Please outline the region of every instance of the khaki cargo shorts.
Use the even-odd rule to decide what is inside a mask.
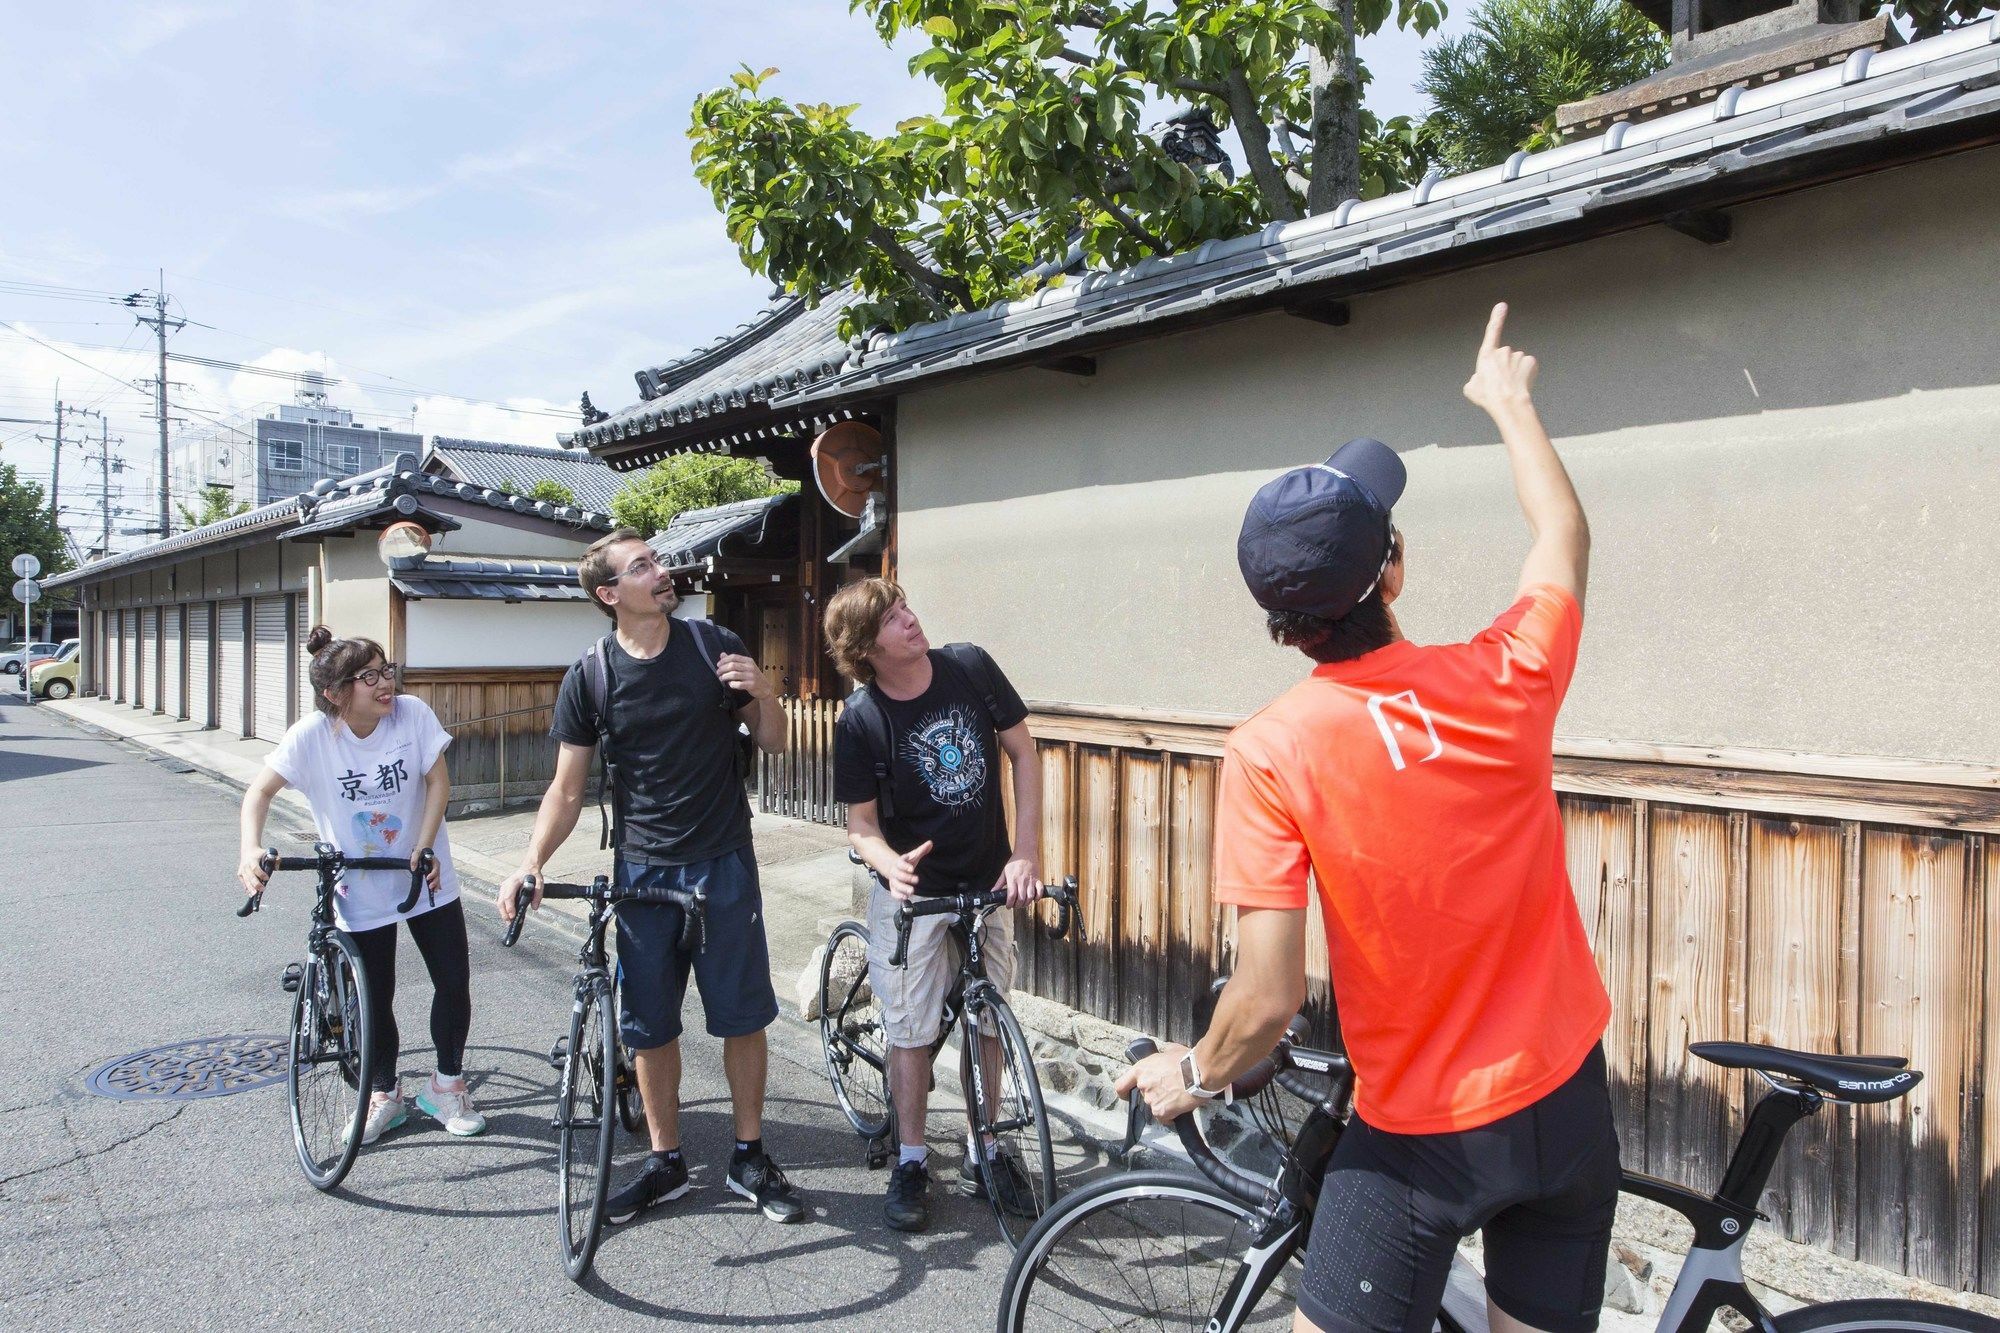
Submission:
[[[900,969],[889,965],[897,943],[896,912],[900,902],[879,883],[872,888],[867,915],[869,983],[881,1005],[885,1032],[889,1045],[896,1048],[925,1048],[938,1040],[944,997],[958,974],[961,952],[950,930],[957,918],[947,915],[920,917],[913,920],[906,963]],[[1014,909],[1002,907],[987,916],[982,936],[982,952],[988,978],[1003,994],[1010,990],[1015,971]]]

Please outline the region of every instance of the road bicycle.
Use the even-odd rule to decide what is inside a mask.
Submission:
[[[896,909],[897,941],[889,966],[905,966],[912,927],[917,918],[943,914],[956,918],[948,928],[957,942],[960,968],[944,996],[939,1034],[930,1051],[933,1063],[960,1024],[960,1083],[966,1105],[969,1159],[977,1163],[969,1177],[986,1197],[1009,1244],[1014,1246],[1056,1198],[1054,1158],[1047,1114],[1029,1043],[1003,994],[987,976],[984,943],[987,916],[1008,901],[1004,889],[913,899]],[[880,1004],[868,982],[869,933],[864,923],[842,921],[830,934],[821,965],[819,1008],[824,1060],[836,1101],[851,1125],[864,1138],[869,1168],[885,1166],[899,1140],[888,1072],[889,1053]],[[1043,886],[1043,899],[1058,904],[1058,920],[1048,934],[1064,939],[1080,924],[1076,909],[1077,881],[1073,878]],[[972,1152],[971,1145],[991,1145],[993,1155]]]
[[[550,1050],[549,1061],[558,1072],[557,1106],[551,1124],[558,1137],[558,1233],[565,1269],[572,1280],[581,1282],[591,1268],[602,1234],[616,1127],[621,1123],[630,1134],[644,1133],[643,1103],[633,1064],[619,1036],[616,1014],[616,983],[603,938],[618,905],[629,902],[666,903],[681,909],[680,948],[689,953],[705,948],[705,890],[615,887],[607,876],[599,875],[589,884],[542,882],[543,900],[586,900],[590,906],[585,938],[579,950],[569,1027]],[[538,879],[527,875],[520,886],[503,943],[511,948],[520,936]]]
[[[1273,1053],[1233,1085],[1239,1103],[1274,1082],[1312,1106],[1270,1176],[1244,1171],[1218,1153],[1193,1112],[1174,1122],[1179,1142],[1200,1174],[1150,1170],[1109,1176],[1067,1197],[1038,1222],[1018,1249],[1003,1286],[997,1326],[1001,1333],[1135,1326],[1220,1332],[1291,1328],[1297,1281],[1324,1172],[1352,1108],[1353,1070],[1343,1055],[1298,1044],[1304,1021],[1298,1020]],[[1654,1176],[1625,1171],[1621,1190],[1672,1208],[1692,1223],[1695,1239],[1657,1325],[1659,1333],[1702,1333],[1719,1312],[1732,1309],[1760,1333],[1929,1333],[2000,1333],[2000,1322],[1956,1307],[1910,1300],[1849,1300],[1811,1305],[1773,1316],[1744,1281],[1742,1248],[1760,1215],[1756,1207],[1790,1128],[1831,1104],[1873,1104],[1904,1096],[1923,1078],[1900,1057],[1825,1055],[1743,1043],[1709,1042],[1689,1045],[1690,1053],[1721,1067],[1754,1071],[1769,1087],[1748,1118],[1717,1191],[1706,1195]],[[1486,1333],[1487,1315],[1482,1280],[1462,1258],[1457,1261],[1436,1323],[1446,1333]],[[1142,1038],[1127,1054],[1134,1062],[1153,1052],[1155,1044]]]
[[[410,891],[397,909],[400,915],[414,907],[435,862],[427,848],[414,868],[409,858],[346,856],[332,844],[315,843],[313,856],[282,857],[274,847],[259,858],[266,877],[278,872],[311,871],[318,877],[304,959],[285,966],[280,985],[294,997],[287,1047],[287,1092],[294,1143],[300,1167],[314,1188],[329,1192],[341,1183],[356,1159],[365,1126],[373,1066],[373,1037],[376,1021],[361,955],[350,936],[336,927],[332,903],[342,876],[348,871],[401,870],[411,873]],[[245,918],[261,909],[262,888],[248,896],[236,915]]]

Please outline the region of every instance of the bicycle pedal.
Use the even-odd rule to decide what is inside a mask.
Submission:
[[[296,993],[302,984],[303,968],[302,963],[294,962],[285,966],[281,975],[281,988],[288,993]]]
[[[550,1051],[548,1059],[551,1066],[559,1069],[567,1062],[569,1047],[569,1038],[565,1036],[557,1039]]]

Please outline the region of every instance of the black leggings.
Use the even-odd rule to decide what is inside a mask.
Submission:
[[[460,899],[405,921],[427,968],[434,990],[429,1020],[438,1073],[450,1078],[461,1075],[471,1013],[468,938]],[[375,1019],[372,1088],[386,1093],[396,1089],[400,1039],[394,1015],[396,928],[394,924],[350,934],[360,951]]]

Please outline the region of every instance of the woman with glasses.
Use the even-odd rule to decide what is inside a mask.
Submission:
[[[240,880],[248,893],[264,888],[263,829],[272,799],[288,785],[304,793],[321,839],[351,857],[408,856],[415,870],[425,849],[435,852],[427,886],[406,915],[397,911],[408,892],[409,877],[394,871],[349,872],[333,902],[337,923],[359,946],[374,1014],[373,1092],[361,1141],[369,1144],[408,1118],[396,1073],[400,1044],[393,1011],[397,921],[405,922],[431,977],[434,993],[429,1019],[437,1066],[414,1102],[456,1137],[478,1135],[487,1125],[470,1100],[462,1064],[471,1014],[467,933],[444,822],[451,787],[443,754],[451,739],[424,701],[398,692],[397,667],[372,639],[337,639],[321,625],[306,640],[316,712],[292,725],[246,793],[241,810]]]

